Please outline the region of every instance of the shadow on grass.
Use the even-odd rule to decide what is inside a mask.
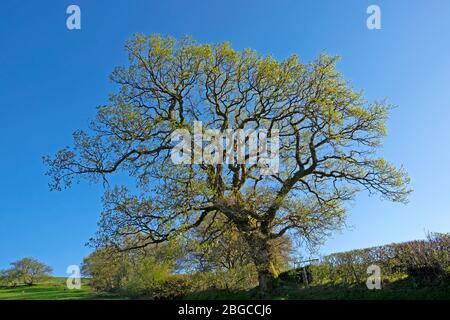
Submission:
[[[385,281],[380,290],[368,290],[364,284],[340,284],[314,285],[308,288],[294,283],[278,282],[275,289],[268,298],[276,300],[413,300],[417,299],[440,300],[450,300],[450,284],[445,281],[440,281],[421,283],[408,278],[402,278],[389,281]],[[32,286],[0,287],[0,300],[123,300],[128,298],[117,294],[107,293],[99,293],[92,290],[88,282],[82,282],[81,290],[69,290],[63,281],[53,281]],[[258,287],[246,290],[209,289],[192,293],[180,298],[186,300],[258,300]]]
[[[407,278],[389,282],[385,282],[380,290],[370,290],[363,284],[351,284],[317,285],[307,288],[296,284],[288,283],[278,284],[272,293],[269,298],[276,300],[414,300],[418,299],[437,300],[450,300],[450,286],[446,283],[440,283],[440,282],[423,284],[417,283]],[[228,290],[210,289],[193,293],[186,296],[182,299],[205,300],[219,300],[223,299],[238,300],[249,300],[258,299],[257,288],[249,290]]]

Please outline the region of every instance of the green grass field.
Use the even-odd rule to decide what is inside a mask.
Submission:
[[[388,284],[387,286],[380,290],[371,291],[363,286],[317,286],[309,288],[300,288],[296,286],[289,286],[278,288],[271,298],[278,300],[292,299],[297,300],[310,299],[321,300],[325,299],[330,300],[363,300],[367,299],[374,300],[392,300],[437,299],[450,299],[450,288],[441,286],[417,287],[413,287],[410,282],[405,279],[401,279]],[[80,290],[70,290],[66,288],[66,278],[51,278],[46,281],[32,286],[19,286],[15,288],[10,288],[0,287],[0,300],[111,300],[126,299],[128,298],[111,294],[94,292],[89,285],[89,280],[85,279],[82,280],[82,286]],[[187,299],[204,299],[208,300],[221,299],[243,300],[250,299],[255,296],[255,289],[250,290],[235,291],[221,290],[210,290],[194,293],[183,298]]]
[[[78,289],[69,290],[66,286],[66,278],[53,277],[41,283],[31,286],[19,286],[15,288],[7,287],[0,287],[0,300],[92,300],[119,299],[123,298],[110,294],[101,294],[94,292],[89,285],[89,280],[83,279],[81,289],[77,290]]]

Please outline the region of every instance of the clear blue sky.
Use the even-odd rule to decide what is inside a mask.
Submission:
[[[321,251],[326,253],[421,238],[429,231],[450,232],[450,171],[447,167],[450,157],[450,18],[450,1],[382,1],[378,0],[312,1],[227,1],[226,6],[220,1],[64,1],[22,1],[2,0],[0,6],[0,147],[0,269],[10,262],[25,256],[33,256],[53,266],[57,275],[64,275],[67,265],[80,263],[91,250],[84,245],[94,233],[101,208],[101,186],[84,183],[64,192],[49,192],[41,157],[71,143],[71,133],[76,129],[85,128],[95,113],[95,107],[106,102],[108,95],[114,88],[107,78],[114,67],[127,62],[122,43],[134,33],[160,33],[177,37],[187,34],[202,42],[216,42],[229,40],[237,50],[247,47],[282,58],[295,53],[308,62],[322,51],[343,56],[339,68],[356,89],[364,89],[368,99],[388,97],[390,102],[397,105],[388,123],[389,133],[382,151],[384,156],[396,164],[403,164],[409,172],[414,190],[408,205],[394,204],[361,194],[349,212],[348,224],[353,227],[330,239]],[[66,7],[71,4],[80,5],[82,13],[82,31],[66,30]],[[382,30],[366,29],[366,9],[369,4],[379,4],[382,14]]]

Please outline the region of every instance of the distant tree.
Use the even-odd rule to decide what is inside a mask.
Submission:
[[[20,282],[20,278],[16,269],[7,269],[5,270],[0,270],[0,285],[16,287]]]
[[[125,186],[107,190],[104,200],[105,207],[96,240],[99,245],[118,246],[128,249],[165,241],[198,227],[213,215],[225,217],[233,224],[251,248],[252,258],[258,272],[261,294],[270,291],[274,276],[271,266],[273,258],[273,240],[287,234],[317,242],[331,230],[341,226],[345,216],[344,203],[362,189],[380,194],[383,198],[400,202],[407,201],[409,179],[404,170],[396,167],[377,155],[377,150],[386,134],[385,123],[391,107],[384,102],[368,103],[362,94],[353,90],[336,69],[336,57],[322,55],[312,62],[304,65],[296,55],[280,61],[270,56],[262,56],[249,49],[238,52],[225,43],[215,45],[199,44],[187,38],[178,42],[171,38],[138,35],[126,44],[129,56],[129,64],[114,71],[111,78],[120,88],[107,105],[99,107],[97,118],[91,125],[92,135],[80,130],[74,134],[74,147],[62,149],[55,156],[45,158],[52,180],[50,187],[57,190],[71,185],[72,181],[81,177],[106,183],[108,174],[124,172],[137,180],[132,192]],[[267,129],[270,137],[271,129],[280,130],[279,171],[269,175],[262,174],[263,162],[213,164],[207,161],[176,166],[171,160],[171,152],[176,144],[170,137],[176,128],[194,132],[194,121],[202,121],[204,130],[248,130]],[[245,160],[250,158],[249,150],[245,150]],[[137,242],[123,241],[135,237]]]
[[[11,270],[21,281],[27,285],[32,285],[36,282],[46,277],[50,276],[52,272],[52,268],[37,260],[33,258],[24,258],[20,260],[12,263],[11,262],[12,267]]]

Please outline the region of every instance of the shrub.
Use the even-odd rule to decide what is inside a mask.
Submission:
[[[146,257],[138,260],[133,264],[132,263],[128,264],[124,277],[121,282],[119,291],[124,294],[130,297],[146,296],[151,297],[155,288],[159,288],[169,277],[172,271],[172,266],[171,264],[158,261],[153,257]]]
[[[257,285],[258,281],[256,271],[254,266],[249,264],[250,265],[245,265],[239,268],[221,270],[217,270],[213,272],[198,272],[192,275],[192,278],[195,284],[195,291],[202,291],[211,289],[234,290],[248,289]]]
[[[158,300],[168,300],[180,298],[187,295],[193,291],[193,283],[191,275],[179,275],[171,276],[162,282],[157,283],[146,293],[146,297],[151,299]]]
[[[307,266],[299,268],[293,269],[280,273],[278,277],[278,282],[282,284],[283,283],[309,284],[312,282],[313,278],[311,270],[311,266]]]

